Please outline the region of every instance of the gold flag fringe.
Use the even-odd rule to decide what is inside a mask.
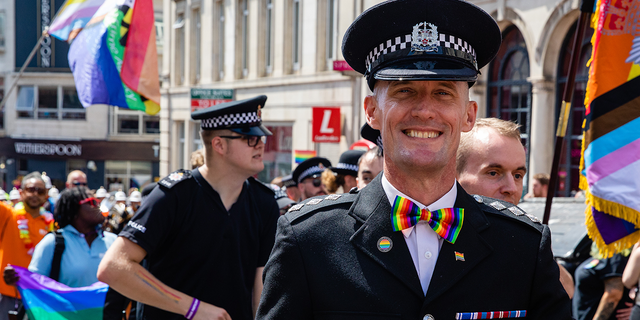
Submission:
[[[596,244],[599,250],[599,253],[605,257],[609,257],[633,246],[640,238],[640,232],[637,231],[625,237],[607,245],[602,238],[593,218],[591,210],[592,207],[599,211],[603,212],[612,216],[623,219],[638,226],[640,223],[640,212],[626,206],[594,196],[587,190],[586,193],[586,202],[587,206],[585,210],[586,224],[588,235]]]

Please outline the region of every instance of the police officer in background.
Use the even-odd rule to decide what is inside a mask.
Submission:
[[[354,70],[364,74],[373,93],[364,100],[366,120],[372,128],[380,130],[384,151],[384,170],[364,189],[346,194],[316,197],[294,206],[278,221],[277,239],[265,271],[264,291],[256,319],[422,319],[427,320],[501,318],[521,318],[542,320],[571,319],[569,298],[560,284],[558,269],[551,252],[549,228],[510,203],[481,196],[471,197],[456,181],[456,153],[461,133],[473,129],[478,103],[469,100],[469,87],[475,83],[479,70],[493,59],[500,47],[502,33],[493,18],[477,6],[461,0],[397,0],[380,3],[363,12],[346,31],[342,49],[345,59]]]
[[[262,290],[261,274],[275,240],[275,231],[279,210],[272,190],[251,177],[264,169],[263,158],[265,138],[272,133],[261,124],[261,108],[265,105],[266,95],[250,99],[225,103],[194,112],[191,118],[201,121],[201,137],[205,147],[205,165],[192,171],[179,170],[162,179],[145,200],[137,213],[124,229],[105,256],[99,268],[98,278],[125,296],[145,304],[144,315],[146,319],[253,319]],[[148,271],[138,263],[146,257],[148,261]]]
[[[325,195],[328,193],[325,186],[322,183],[321,175],[327,168],[331,167],[331,163],[328,159],[321,157],[312,157],[300,163],[294,170],[292,174],[293,180],[298,182],[298,188],[300,192],[301,200],[304,200],[316,196]]]

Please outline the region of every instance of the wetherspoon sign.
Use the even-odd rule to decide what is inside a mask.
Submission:
[[[234,100],[234,89],[215,89],[195,88],[191,88],[191,111],[207,108],[221,103],[229,102]]]

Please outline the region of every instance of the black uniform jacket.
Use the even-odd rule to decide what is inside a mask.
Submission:
[[[357,194],[334,195],[313,198],[293,208],[279,219],[276,242],[264,272],[264,287],[257,319],[376,319],[456,319],[457,313],[527,310],[526,319],[571,319],[570,301],[559,280],[559,271],[551,253],[549,228],[537,222],[509,203],[489,198],[469,195],[458,185],[455,207],[465,209],[463,227],[455,244],[443,242],[429,287],[425,296],[402,232],[393,232],[390,218],[391,206],[381,184],[381,174]],[[382,237],[391,238],[392,249],[384,253],[377,244]]]

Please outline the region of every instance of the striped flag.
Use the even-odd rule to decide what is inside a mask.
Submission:
[[[66,0],[59,10],[54,20],[49,27],[49,35],[53,36],[63,41],[71,42],[80,31],[91,19],[105,1],[106,0]]]
[[[632,1],[618,0],[599,0],[592,20],[595,31],[592,40],[593,48],[585,101],[586,109],[586,117],[583,127],[583,138],[580,187],[585,190],[587,206],[586,215],[587,230],[602,254],[609,257],[633,245],[640,237],[639,227],[640,223],[640,50],[640,37],[636,18],[640,11]]]
[[[107,284],[100,282],[96,282],[90,286],[77,288],[72,288],[62,284],[45,276],[31,272],[24,268],[17,266],[13,266],[17,274],[20,278],[17,284],[19,292],[30,320],[72,320],[103,319],[103,309],[108,288]]]
[[[151,115],[157,114],[160,109],[159,79],[157,65],[157,49],[155,45],[155,35],[152,0],[120,0],[121,5],[116,5],[116,1],[107,0],[72,43],[68,53],[69,64],[73,73],[79,98],[84,107],[96,104],[106,104],[123,108],[143,111]]]
[[[317,152],[313,150],[294,150],[294,155],[295,163],[297,164],[301,163],[306,160],[317,156]]]

